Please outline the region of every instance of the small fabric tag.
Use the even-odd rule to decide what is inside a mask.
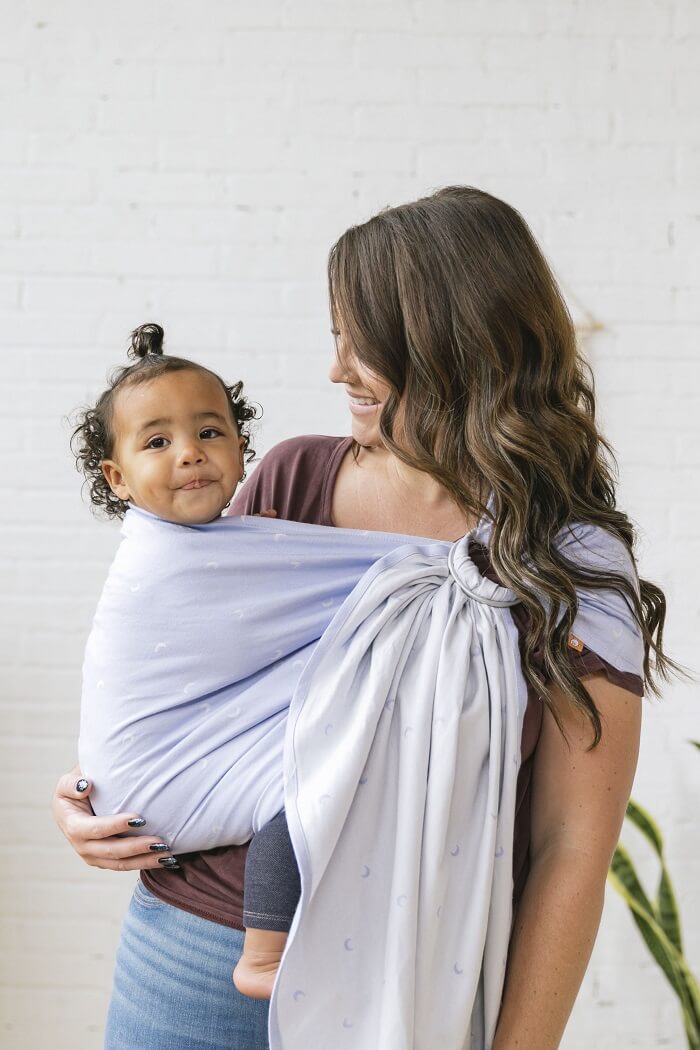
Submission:
[[[568,638],[568,646],[573,649],[580,653],[584,651],[584,644],[582,641],[572,634],[570,634]]]

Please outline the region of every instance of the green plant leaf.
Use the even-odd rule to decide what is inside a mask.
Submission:
[[[611,883],[627,903],[632,913],[633,918],[648,948],[680,1000],[689,1047],[693,1050],[700,1048],[700,997],[697,984],[681,955],[669,939],[655,917],[645,893],[639,898],[627,885],[640,886],[639,881],[629,859],[622,847],[617,847],[621,854],[611,869],[609,877]],[[626,882],[618,877],[617,871],[622,871]],[[632,867],[633,879],[628,873]]]
[[[642,886],[630,857],[622,845],[617,846],[609,874],[609,881],[627,903],[633,918],[650,952],[679,998],[689,1050],[700,1050],[700,988],[683,955],[680,916],[672,881],[665,864],[663,835],[650,814],[631,799],[627,808],[627,817],[640,832],[651,846],[659,860],[661,869],[656,898],[651,902]],[[699,749],[700,741],[689,741]]]
[[[622,845],[618,843],[611,864],[610,872],[620,884],[618,888],[625,899],[630,898],[636,902],[639,908],[645,911],[652,920],[657,921],[657,919],[653,905],[647,896],[639,880],[628,852]]]
[[[674,947],[682,954],[683,950],[679,911],[672,882],[666,867],[663,863],[655,904],[655,910],[661,926]]]
[[[627,808],[627,816],[630,821],[643,835],[653,848],[661,864],[661,874],[656,897],[653,903],[653,913],[661,925],[672,944],[682,953],[683,949],[679,912],[673,884],[665,864],[663,839],[660,829],[649,813],[631,799]]]
[[[649,813],[631,799],[630,800],[627,807],[626,816],[630,821],[644,836],[651,845],[659,859],[663,859],[663,851],[664,845],[662,835],[658,826]]]

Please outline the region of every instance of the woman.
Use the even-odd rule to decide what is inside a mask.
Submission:
[[[663,677],[671,666],[661,650],[665,598],[651,583],[636,580],[632,558],[633,528],[616,505],[608,447],[596,428],[594,394],[577,350],[570,316],[545,261],[519,213],[484,192],[458,187],[383,213],[345,233],[330,252],[329,285],[337,353],[329,377],[348,392],[353,439],[310,437],[284,442],[268,454],[230,509],[236,514],[268,511],[306,522],[458,540],[485,516],[491,527],[472,548],[482,572],[514,590],[521,601],[512,613],[520,631],[522,666],[530,690],[523,735],[516,824],[514,882],[515,916],[504,996],[493,1050],[548,1050],[558,1045],[588,961],[600,919],[606,874],[619,833],[636,766],[644,685],[652,688],[650,650]],[[148,852],[158,838],[119,839],[133,814],[94,818],[76,771],[60,780],[54,802],[55,818],[79,854],[91,865],[122,870],[143,870],[125,926],[117,964],[106,1046],[253,1049],[266,1046],[264,1006],[237,996],[229,983],[230,964],[240,950],[241,891],[245,846],[182,858],[180,870],[168,870],[168,859]],[[595,593],[600,609],[596,630],[612,638],[626,632],[638,640],[639,660],[592,652],[572,630],[582,590]],[[620,553],[611,564],[596,554],[595,538],[613,535]],[[572,522],[586,526],[587,552],[561,539]]]

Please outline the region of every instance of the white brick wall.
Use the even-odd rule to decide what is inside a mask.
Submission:
[[[266,409],[258,449],[297,432],[345,432],[343,403],[324,378],[331,350],[325,296],[324,258],[331,241],[350,223],[448,182],[472,182],[521,207],[549,254],[580,318],[590,314],[604,326],[587,344],[597,371],[601,418],[620,456],[622,503],[642,526],[642,569],[665,588],[671,605],[667,637],[670,652],[697,667],[700,624],[700,431],[700,295],[700,7],[695,0],[382,0],[342,4],[318,0],[210,0],[206,3],[0,0],[0,335],[1,339],[0,514],[2,712],[0,802],[6,824],[2,886],[2,1048],[98,1050],[118,925],[133,879],[86,869],[66,847],[47,812],[54,780],[74,762],[81,649],[117,531],[91,520],[67,451],[66,412],[101,388],[107,368],[120,361],[128,330],[150,317],[164,321],[171,349],[204,359],[232,379],[241,376]],[[610,897],[594,958],[565,1040],[566,1050],[684,1046],[677,1006],[617,899]],[[661,819],[683,908],[689,958],[699,968],[700,860],[696,798],[700,758],[684,741],[698,735],[697,686],[670,687],[662,704],[648,702],[636,796]]]

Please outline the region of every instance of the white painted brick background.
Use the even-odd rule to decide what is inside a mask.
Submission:
[[[81,653],[93,608],[117,535],[115,527],[95,522],[83,503],[67,447],[66,413],[101,389],[107,369],[122,361],[127,332],[152,317],[165,323],[171,350],[203,359],[231,379],[241,377],[266,410],[256,443],[260,452],[292,433],[347,431],[343,400],[325,380],[330,354],[324,266],[328,246],[348,224],[449,182],[470,182],[502,196],[524,212],[549,255],[580,321],[591,316],[604,327],[586,340],[597,373],[600,416],[620,458],[620,502],[640,525],[642,571],[665,587],[669,601],[668,650],[697,668],[700,625],[700,364],[700,4],[695,0],[382,0],[339,4],[330,0],[209,0],[205,3],[0,0],[0,383],[0,518],[2,711],[0,781],[4,851],[0,872],[3,937],[0,1041],[6,1050],[98,1050],[119,922],[134,879],[88,869],[70,852],[51,822],[47,806],[54,781],[74,763]],[[684,1047],[677,1006],[618,900],[609,894],[600,939],[563,1045],[566,1050]],[[698,736],[697,685],[675,685],[660,703],[648,701],[636,797],[660,819],[683,909],[689,958],[700,969],[700,841],[697,814],[700,757],[685,741]],[[630,832],[624,833],[650,879],[656,870]]]

